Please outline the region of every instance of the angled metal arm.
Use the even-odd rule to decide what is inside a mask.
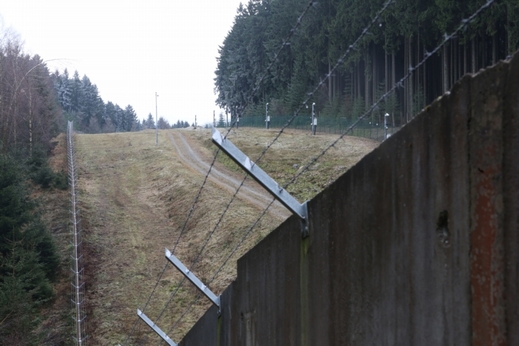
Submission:
[[[197,278],[186,266],[167,249],[165,249],[165,257],[188,279],[208,298],[220,309],[220,297],[215,295],[212,291]]]
[[[137,313],[139,318],[140,318],[152,329],[167,343],[171,346],[178,346],[178,344],[177,344],[172,340],[154,323],[141,311],[137,308]]]
[[[237,163],[241,167],[245,170],[259,183],[266,189],[279,201],[286,207],[305,221],[308,221],[307,203],[305,201],[302,205],[258,166],[253,162],[242,152],[228,140],[223,138],[220,132],[213,127],[212,134],[212,141]]]

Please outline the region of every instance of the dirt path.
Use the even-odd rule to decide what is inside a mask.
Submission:
[[[182,162],[204,177],[208,172],[212,158],[205,156],[200,152],[193,149],[197,145],[192,142],[188,143],[188,139],[179,131],[168,132],[170,140],[177,151],[178,156]],[[274,198],[268,192],[248,177],[243,186],[241,187],[237,197],[245,201],[254,205],[263,211]],[[216,184],[233,194],[243,181],[243,176],[239,177],[238,174],[216,164],[212,167],[209,179]],[[292,214],[280,203],[276,201],[270,207],[268,211],[271,215],[281,220],[288,218]]]

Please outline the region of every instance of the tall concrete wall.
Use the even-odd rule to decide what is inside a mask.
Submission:
[[[294,215],[238,261],[238,277],[223,294],[221,316],[213,306],[186,337],[180,345],[482,345],[519,345],[519,119],[519,54],[509,63],[501,63],[474,76],[466,76],[456,84],[449,94],[436,101],[395,135],[388,139],[309,203],[310,236],[302,240],[299,220]]]

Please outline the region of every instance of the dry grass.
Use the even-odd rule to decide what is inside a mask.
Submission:
[[[145,344],[157,344],[159,339],[142,321],[137,321],[136,308],[142,309],[153,290],[154,293],[144,312],[166,332],[170,329],[196,296],[196,290],[188,283],[178,287],[181,275],[169,264],[160,280],[158,279],[167,263],[164,257],[164,248],[173,249],[204,177],[180,160],[168,136],[168,131],[160,131],[159,146],[155,146],[154,132],[83,135],[76,135],[77,162],[79,167],[80,197],[85,248],[89,330],[89,345],[112,345],[125,342],[128,335],[132,334],[132,343],[145,339]],[[236,199],[220,222],[219,227],[214,228],[232,197],[229,191],[210,179],[202,191],[191,218],[174,253],[185,264],[204,282],[209,282],[238,241],[263,211],[241,199]],[[288,189],[301,201],[310,198],[341,174],[378,144],[371,141],[357,138],[345,138]],[[304,133],[291,131],[282,135],[258,164],[280,183],[286,182],[304,165],[336,137],[328,135],[311,136]],[[280,223],[280,219],[267,214],[209,287],[219,294],[234,279],[236,259],[253,246]],[[240,129],[229,134],[230,140],[254,160],[274,136],[276,132],[255,129]],[[215,148],[210,142],[210,132],[206,130],[182,130],[183,134],[203,157],[210,161]],[[168,334],[178,342],[210,304],[203,298],[194,304],[194,310]],[[229,175],[243,176],[229,161],[222,158],[218,164],[219,169],[227,170]],[[196,259],[210,232],[214,231],[194,269],[192,264]],[[177,294],[166,309],[166,304],[177,289]]]
[[[367,153],[374,149],[379,143],[372,140],[358,137],[344,137],[328,150],[325,155],[307,170],[304,169],[311,161],[337,139],[338,135],[320,134],[313,136],[308,132],[293,130],[286,130],[258,162],[259,166],[281,185],[289,183],[295,175],[300,174],[296,181],[288,186],[287,190],[300,201],[308,200],[312,198],[325,187],[334,181],[356,163]],[[255,161],[272,142],[278,133],[277,129],[268,131],[255,129],[233,129],[228,136],[229,140]],[[221,152],[218,159],[230,169],[240,170],[236,165]],[[196,137],[204,143],[205,148],[214,147],[206,134],[197,131]],[[223,135],[225,130],[220,129]]]

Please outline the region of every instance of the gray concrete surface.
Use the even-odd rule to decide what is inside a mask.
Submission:
[[[432,104],[395,135],[388,139],[309,203],[310,236],[302,240],[299,220],[294,215],[239,260],[237,278],[222,295],[222,312],[219,319],[211,309],[182,341],[181,345],[500,345],[519,345],[519,164],[519,54],[510,62],[505,62],[459,81],[448,94]]]

